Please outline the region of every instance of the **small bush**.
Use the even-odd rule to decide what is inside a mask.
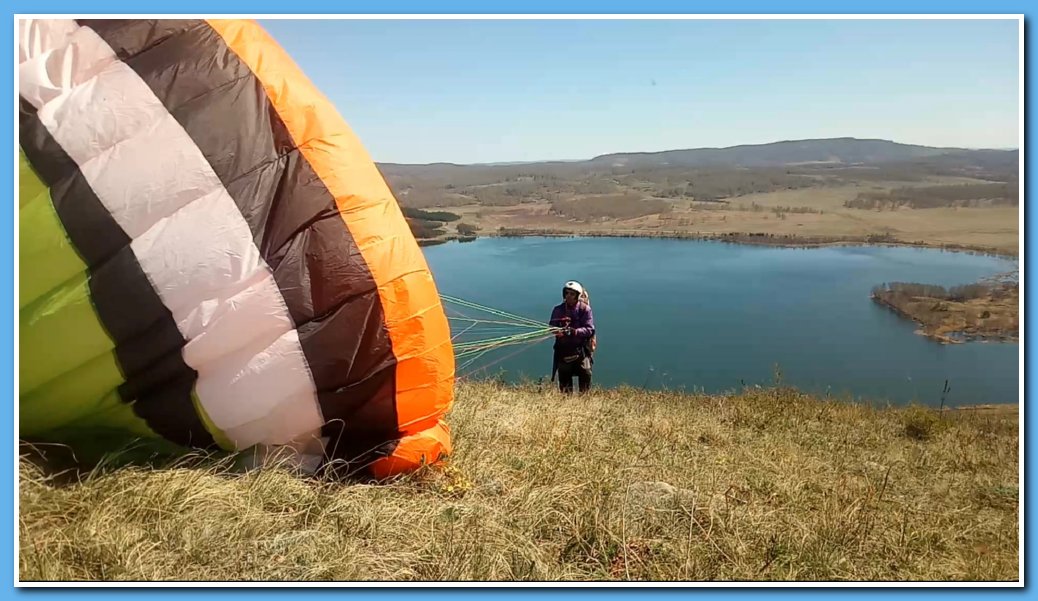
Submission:
[[[916,440],[929,440],[939,433],[943,422],[934,410],[923,407],[913,406],[906,410],[902,417],[902,421],[905,435],[910,438]]]
[[[457,230],[460,235],[475,235],[479,231],[478,227],[472,224],[466,223],[458,223]]]

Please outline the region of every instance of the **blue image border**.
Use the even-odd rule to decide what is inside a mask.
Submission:
[[[149,5],[112,0],[89,2],[15,0],[9,3],[11,17],[0,28],[0,41],[14,53],[14,14],[134,14],[189,15],[370,14],[578,14],[653,14],[687,13],[704,14],[986,14],[1025,15],[1024,139],[1025,156],[1024,249],[1025,286],[1031,279],[1026,243],[1033,228],[1027,205],[1032,161],[1027,153],[1030,125],[1028,117],[1030,103],[1029,82],[1032,70],[1032,52],[1027,40],[1028,3],[997,1],[984,3],[956,1],[936,2],[853,1],[837,4],[803,1],[777,3],[744,0],[677,3],[657,0],[585,2],[509,1],[496,2],[448,1],[431,2],[407,1],[378,2],[374,0],[338,4],[313,0],[278,2],[263,0],[240,3],[225,0],[187,0]],[[738,583],[719,583],[716,588],[663,588],[625,587],[622,583],[608,588],[507,588],[500,584],[489,583],[493,588],[402,588],[387,584],[347,590],[320,588],[194,588],[132,588],[16,589],[13,584],[16,577],[14,491],[16,445],[13,439],[6,448],[12,453],[0,462],[0,479],[2,483],[0,531],[0,572],[6,585],[0,594],[45,599],[84,594],[92,596],[129,595],[191,596],[200,600],[221,595],[350,595],[353,599],[421,596],[426,599],[475,598],[489,593],[498,596],[589,596],[694,595],[698,598],[740,598],[765,595],[791,598],[803,596],[880,597],[985,598],[990,595],[1031,596],[1031,585],[1024,589],[870,587],[867,583],[858,588],[740,588]],[[13,411],[17,398],[14,388],[15,325],[16,321],[14,267],[17,256],[14,241],[14,209],[0,215],[0,237],[9,241],[3,247],[4,294],[0,296],[0,312],[10,317],[0,321],[0,337],[10,341],[2,347],[7,410],[1,413],[4,431],[14,433]],[[1026,434],[1023,439],[1027,470],[1025,477],[1025,535],[1021,550],[1028,549],[1024,582],[1031,582],[1034,554],[1028,545],[1032,529],[1026,519],[1032,499],[1033,464]],[[2,160],[10,167],[2,171],[2,182],[13,191],[17,140],[13,118],[0,120],[9,144],[3,147]],[[3,102],[10,116],[16,112],[13,63],[11,57],[3,63],[0,79],[8,90]],[[1024,400],[1029,399],[1026,377],[1033,368],[1026,342],[1022,350],[1025,362]],[[1024,433],[1032,431],[1033,411],[1025,411]],[[1025,328],[1031,300],[1029,285],[1025,287]]]

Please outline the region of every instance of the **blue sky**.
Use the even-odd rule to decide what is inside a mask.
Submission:
[[[790,139],[850,136],[938,146],[1015,147],[1019,144],[1018,22],[1011,20],[523,20],[261,20],[339,109],[376,161],[421,163],[441,161],[461,163],[589,158],[602,153],[734,145]]]

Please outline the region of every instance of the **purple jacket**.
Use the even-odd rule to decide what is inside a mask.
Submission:
[[[595,329],[591,307],[585,303],[579,301],[571,310],[564,301],[553,309],[549,325],[555,327],[573,327],[573,334],[556,338],[554,348],[561,354],[566,355],[574,353],[595,334]]]

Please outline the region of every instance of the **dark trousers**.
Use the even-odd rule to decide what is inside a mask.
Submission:
[[[571,363],[559,362],[558,366],[559,388],[562,393],[573,393],[573,382],[572,380],[575,375],[578,379],[579,391],[583,393],[589,390],[591,383],[591,370],[582,365],[583,362],[578,360]]]

